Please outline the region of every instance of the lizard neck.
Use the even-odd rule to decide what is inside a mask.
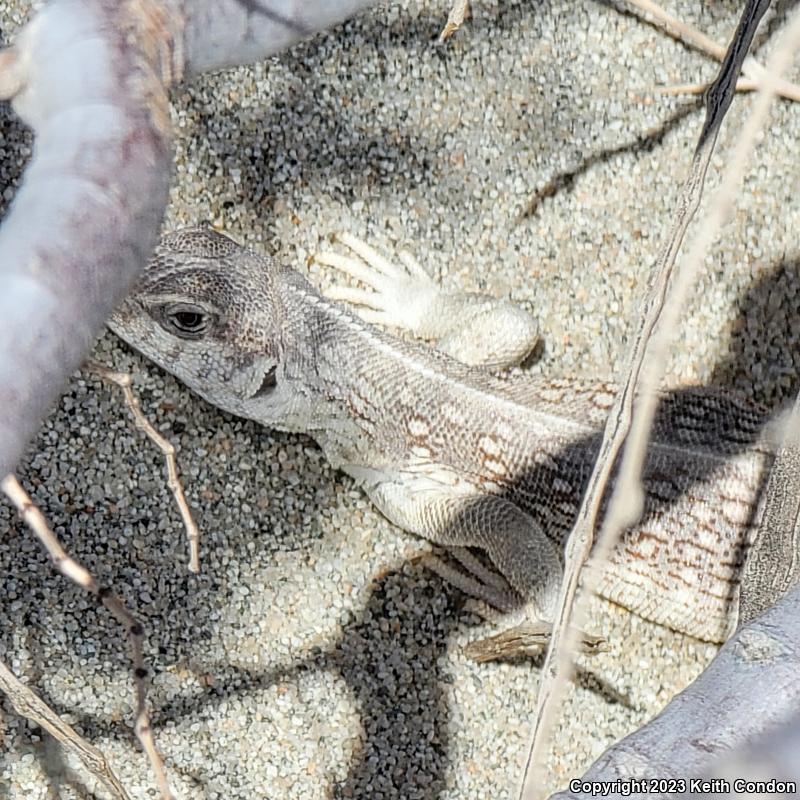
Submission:
[[[262,424],[275,429],[309,434],[319,443],[334,466],[343,467],[349,462],[364,456],[358,452],[368,442],[370,427],[354,406],[354,396],[369,395],[373,388],[358,367],[359,363],[375,363],[369,348],[360,346],[358,330],[366,326],[349,312],[325,298],[296,271],[285,267],[278,276],[278,306],[273,311],[279,320],[280,334],[278,365],[262,390],[245,403],[244,414]]]

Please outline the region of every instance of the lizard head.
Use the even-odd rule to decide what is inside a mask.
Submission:
[[[277,267],[271,260],[250,251],[209,227],[184,229],[164,236],[133,293],[117,308],[108,322],[109,327],[129,344],[172,374],[210,402],[234,413],[245,415],[253,401],[273,390],[281,354],[280,321],[281,310],[275,283]]]

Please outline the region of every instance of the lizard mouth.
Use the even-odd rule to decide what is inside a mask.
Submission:
[[[258,388],[252,396],[253,399],[264,397],[273,391],[277,384],[276,374],[277,366],[275,366],[268,370]]]

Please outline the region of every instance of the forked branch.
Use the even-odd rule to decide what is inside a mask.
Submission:
[[[700,30],[670,14],[651,0],[628,0],[628,3],[644,13],[658,27],[672,37],[718,61],[722,61],[726,54],[726,48],[714,41]],[[751,56],[742,63],[742,72],[746,77],[737,81],[736,87],[737,91],[754,91],[760,88],[766,69]],[[774,82],[777,96],[794,101],[800,101],[800,87],[782,78]],[[692,84],[681,87],[670,87],[660,90],[665,94],[673,94],[686,93],[695,94],[704,92],[709,88],[709,84]]]
[[[260,60],[378,1],[375,0],[166,0],[50,0],[32,19],[11,47],[0,51],[0,100],[10,100],[19,116],[34,129],[34,156],[0,231],[0,339],[14,345],[0,349],[0,476],[12,472],[43,417],[83,359],[112,309],[120,302],[144,266],[155,244],[166,203],[170,169],[168,87],[185,76]]]
[[[124,628],[129,640],[131,651],[136,699],[135,733],[151,764],[159,789],[162,800],[174,800],[161,757],[156,746],[147,709],[147,692],[146,683],[148,672],[144,665],[143,647],[144,629],[109,586],[101,586],[90,573],[64,550],[42,513],[36,506],[14,475],[9,475],[0,482],[0,486],[20,515],[49,554],[56,568],[66,577],[98,598]]]
[[[132,379],[129,373],[116,372],[97,362],[91,360],[86,362],[85,368],[103,379],[120,387],[123,393],[124,402],[132,414],[136,427],[144,433],[164,455],[167,471],[167,485],[173,495],[185,528],[190,550],[189,570],[194,573],[199,572],[199,531],[193,517],[179,478],[174,445],[161,435],[143,413],[138,400],[132,391]]]

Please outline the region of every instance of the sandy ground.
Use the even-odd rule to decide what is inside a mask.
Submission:
[[[162,458],[133,429],[116,392],[87,375],[76,374],[18,471],[67,547],[103,581],[112,583],[146,625],[154,727],[176,789],[182,798],[514,798],[540,678],[538,664],[471,664],[460,650],[490,628],[463,610],[463,596],[412,562],[426,545],[383,521],[348,479],[330,469],[310,439],[271,432],[218,412],[105,333],[94,357],[133,373],[143,407],[177,446],[188,495],[202,530],[202,574],[190,577],[182,528],[164,483]],[[407,246],[446,284],[511,296],[539,317],[546,344],[533,372],[613,377],[633,319],[641,286],[665,230],[702,118],[696,100],[656,95],[654,86],[706,80],[715,66],[629,14],[623,2],[474,2],[474,19],[445,49],[434,44],[448,9],[445,2],[391,4],[262,65],[213,76],[173,92],[177,158],[167,227],[208,219],[324,283],[333,277],[307,264],[331,232],[348,229],[390,252]],[[778,103],[735,211],[688,305],[669,368],[670,384],[701,382],[733,387],[777,406],[791,396],[796,373],[799,210],[797,139],[800,106]],[[134,797],[155,797],[154,784],[131,732],[132,688],[123,637],[101,608],[51,570],[38,546],[6,507],[0,507],[0,654],[108,757]],[[582,663],[553,743],[549,787],[560,788],[614,741],[648,719],[710,660],[715,649],[597,601],[591,626],[611,641],[611,652]],[[32,799],[103,797],[91,778],[44,734],[0,702],[0,797]],[[0,179],[3,203],[9,203],[29,152],[29,136],[5,106],[0,111]],[[734,26],[738,2],[670,2],[670,9],[723,43]],[[26,0],[0,3],[0,33],[8,41],[29,11]],[[724,154],[752,102],[742,95],[730,114],[720,146]],[[763,56],[781,19],[780,9],[757,42]],[[518,215],[546,185],[554,190],[521,222]]]

